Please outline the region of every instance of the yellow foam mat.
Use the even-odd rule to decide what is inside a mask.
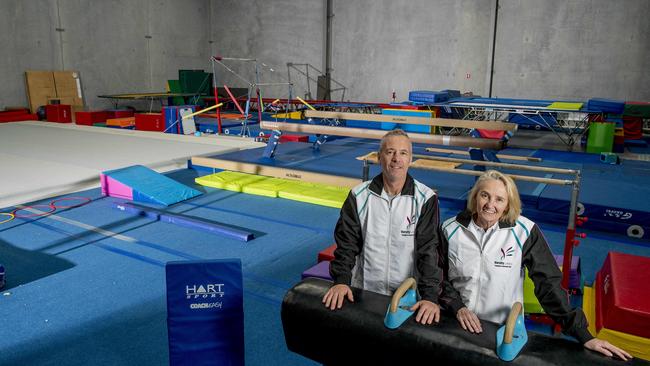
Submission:
[[[268,178],[268,179],[250,184],[247,185],[242,188],[243,193],[258,195],[269,197],[278,197],[278,192],[283,188],[296,184],[300,184],[300,182],[292,181],[284,179],[274,178]]]
[[[222,171],[222,172],[195,178],[196,183],[209,187],[265,196],[270,197],[278,197],[331,207],[341,208],[349,192],[349,188],[333,186],[322,184],[303,182],[286,179],[265,177],[256,175],[229,171]]]
[[[278,193],[279,197],[331,207],[337,208],[341,208],[349,192],[349,188],[331,186],[320,184],[301,182],[299,184],[283,187]]]
[[[249,174],[229,171],[224,171],[214,174],[195,178],[195,182],[202,185],[216,188],[229,190],[238,192],[242,192],[242,187],[251,184],[261,182],[270,178],[266,177]]]
[[[650,339],[637,336],[605,328],[601,328],[598,332],[596,331],[595,300],[595,295],[593,287],[583,286],[583,309],[589,324],[589,328],[590,332],[600,339],[605,340],[627,351],[635,357],[650,361]]]
[[[546,108],[552,109],[565,110],[570,110],[579,111],[583,105],[583,103],[577,103],[559,102],[555,102],[550,105]]]

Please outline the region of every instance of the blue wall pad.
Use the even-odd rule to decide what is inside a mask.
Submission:
[[[113,204],[115,209],[146,217],[164,222],[201,230],[215,234],[246,242],[254,239],[254,234],[250,232],[238,229],[213,221],[197,217],[194,217],[181,214],[168,212],[154,208],[127,202]]]
[[[624,112],[625,106],[625,102],[623,101],[606,99],[598,98],[593,98],[588,100],[587,105],[587,109],[595,111],[601,111],[606,113],[621,114]]]
[[[102,174],[111,178],[132,189],[133,192],[132,201],[151,203],[167,206],[201,195],[201,192],[180,183],[148,168],[140,165],[136,165],[129,167],[103,172]]]
[[[196,110],[196,106],[190,105],[185,105],[181,106],[166,106],[163,110],[164,114],[165,130],[166,133],[177,134],[184,134],[182,126],[182,121],[179,119],[181,118],[179,113],[181,109],[187,108],[191,108],[194,113]]]
[[[444,89],[446,90],[441,90],[442,93],[446,93],[448,94],[450,98],[459,98],[461,97],[461,93],[460,90],[454,90]]]
[[[432,103],[439,103],[447,101],[449,98],[449,94],[445,92],[431,91],[409,91],[409,101],[417,102]]]
[[[167,294],[167,318],[170,365],[244,365],[244,323],[242,267],[240,259],[229,259],[225,260],[197,261],[181,261],[169,262],[165,265]]]
[[[407,132],[430,134],[432,127],[427,125],[419,125],[415,124],[382,122],[382,129],[386,130],[390,130],[397,127]],[[433,112],[424,110],[413,110],[391,109],[382,109],[382,114],[385,115],[402,116],[411,117],[415,117],[432,118]]]

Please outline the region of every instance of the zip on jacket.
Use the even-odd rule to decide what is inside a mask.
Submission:
[[[381,174],[370,181],[364,182],[351,190],[341,210],[341,214],[336,226],[335,233],[337,248],[334,253],[335,258],[330,265],[330,272],[335,284],[345,284],[371,291],[389,295],[408,277],[415,276],[418,286],[418,291],[422,299],[437,303],[442,279],[442,271],[438,265],[438,253],[437,246],[439,241],[437,227],[439,222],[437,197],[434,191],[418,182],[408,175],[400,195],[396,196],[391,200],[383,189],[383,180]]]
[[[587,329],[586,317],[580,308],[572,309],[569,304],[567,294],[561,287],[561,273],[546,241],[538,226],[524,216],[520,216],[513,225],[500,221],[495,231],[487,240],[482,249],[479,240],[470,232],[469,226],[472,219],[470,211],[465,211],[441,225],[440,234],[441,239],[440,254],[444,273],[443,294],[439,302],[456,314],[460,308],[465,307],[472,311],[481,319],[499,323],[504,322],[514,301],[523,302],[523,292],[524,266],[528,269],[529,275],[535,286],[535,295],[545,311],[552,319],[560,324],[566,333],[573,336],[583,343],[593,338]]]

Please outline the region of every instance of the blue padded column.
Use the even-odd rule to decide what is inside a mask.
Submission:
[[[170,365],[244,365],[244,326],[242,268],[240,259],[225,259],[223,260],[189,261],[167,262],[166,267],[167,305],[167,317]]]
[[[263,157],[268,158],[273,158],[275,154],[276,149],[280,139],[282,132],[278,130],[273,130],[270,135],[267,145],[263,153]]]

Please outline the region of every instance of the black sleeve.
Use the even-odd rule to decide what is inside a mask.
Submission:
[[[363,244],[363,236],[357,210],[356,199],[351,190],[341,209],[339,219],[336,225],[334,235],[337,247],[334,253],[334,259],[330,264],[330,273],[335,284],[342,284],[351,285],[352,269],[356,261],[356,257],[361,251]]]
[[[568,299],[568,295],[561,285],[562,274],[542,233],[538,226],[535,224],[523,248],[523,263],[528,269],[529,276],[534,284],[536,296],[545,312],[555,321],[560,324],[564,332],[574,337],[583,344],[593,338],[587,328],[588,323],[581,308],[571,309]]]
[[[438,228],[440,241],[439,252],[439,263],[443,271],[442,292],[439,301],[441,306],[451,311],[455,315],[462,308],[466,306],[462,301],[460,294],[453,286],[449,280],[449,260],[448,253],[449,243],[441,227]]]
[[[424,204],[419,220],[416,222],[415,237],[415,274],[419,293],[422,299],[437,303],[440,292],[440,286],[442,279],[442,270],[439,265],[438,257],[439,235],[438,237],[439,216],[438,197],[435,195]]]

